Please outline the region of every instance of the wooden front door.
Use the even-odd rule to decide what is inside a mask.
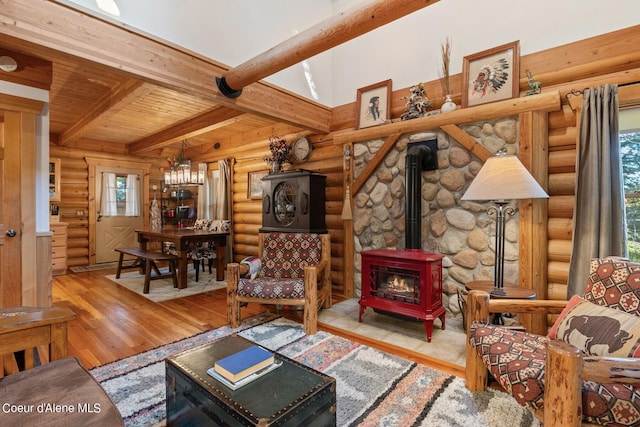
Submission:
[[[93,264],[110,261],[106,256],[116,254],[113,250],[114,245],[112,240],[109,248],[105,250],[106,246],[103,242],[98,241],[104,237],[103,231],[99,229],[99,222],[103,222],[99,215],[100,209],[100,202],[99,190],[101,181],[100,176],[104,171],[122,171],[126,174],[128,170],[140,174],[140,178],[141,216],[137,219],[141,222],[129,226],[134,239],[128,243],[122,243],[122,246],[133,246],[137,245],[137,240],[134,232],[135,228],[147,227],[149,223],[149,176],[150,164],[146,163],[121,160],[112,160],[101,158],[95,158],[85,157],[88,166],[89,178],[89,265]],[[125,229],[122,233],[117,233],[123,235],[129,232]],[[98,251],[102,252],[98,258]]]
[[[112,173],[116,175],[118,179],[126,177],[128,175],[134,175],[138,177],[137,186],[141,190],[144,171],[140,169],[117,168],[111,167],[98,166],[96,169],[96,180],[97,208],[100,209],[97,217],[96,228],[96,263],[112,262],[117,260],[119,254],[114,250],[119,247],[128,247],[137,246],[137,238],[135,230],[144,227],[143,211],[142,204],[142,191],[138,191],[139,197],[138,204],[139,216],[125,216],[122,208],[117,215],[106,215],[101,211],[100,202],[104,196],[102,193],[103,179],[105,173]]]

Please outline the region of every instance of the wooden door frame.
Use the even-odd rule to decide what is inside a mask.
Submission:
[[[143,219],[145,228],[149,226],[149,178],[151,163],[121,160],[112,160],[101,158],[97,158],[85,157],[88,167],[89,216],[88,220],[89,242],[89,265],[95,264],[96,254],[96,248],[95,244],[97,215],[96,204],[96,170],[97,166],[120,168],[139,169],[143,171],[141,196],[142,198]]]
[[[0,262],[2,271],[0,279],[0,307],[23,305],[37,305],[40,295],[47,294],[47,289],[40,289],[37,274],[38,263],[36,245],[36,227],[34,214],[36,206],[36,159],[37,133],[36,119],[44,106],[44,102],[6,94],[0,94],[0,107],[4,112],[4,140],[0,146],[1,154],[4,164],[3,173],[5,178],[2,191],[2,205],[0,218],[3,244]],[[16,237],[4,239],[4,231],[14,229],[17,233]],[[7,177],[14,178],[10,183],[6,182]]]

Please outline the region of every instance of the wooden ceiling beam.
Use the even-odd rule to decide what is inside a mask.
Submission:
[[[114,143],[113,141],[97,140],[86,138],[81,138],[64,146],[64,149],[72,149],[87,150],[95,152],[99,152],[123,155],[127,155],[127,146],[123,143]],[[51,135],[50,142],[57,146],[59,146],[57,135]]]
[[[219,107],[199,115],[194,118],[183,121],[175,125],[149,136],[129,144],[128,149],[129,154],[138,154],[142,152],[165,147],[174,143],[221,128],[236,122],[246,113],[225,107]]]
[[[30,43],[110,67],[151,83],[196,96],[214,103],[326,134],[330,128],[331,113],[330,108],[263,82],[258,82],[240,99],[229,99],[216,88],[215,79],[229,69],[213,60],[141,34],[137,34],[130,28],[126,28],[73,9],[64,4],[51,1],[13,0],[4,2],[0,11],[0,33]]]
[[[216,150],[216,156],[220,158],[233,157],[253,157],[262,159],[269,154],[268,147],[269,138],[276,135],[286,139],[288,143],[292,143],[297,138],[308,134],[308,132],[296,127],[281,123],[258,128],[239,134],[230,139],[222,140],[215,140],[221,144]],[[204,154],[200,148],[193,148],[186,151],[187,156],[194,162],[205,161],[208,157],[209,150]]]
[[[222,77],[217,79],[218,86],[222,93],[231,97],[238,97],[243,88],[264,78],[318,54],[337,46],[382,26],[439,1],[440,0],[376,0],[363,5],[359,4],[342,13],[329,18],[301,32],[268,50],[224,73]]]
[[[146,96],[154,90],[154,86],[138,80],[128,79],[113,88],[110,92],[100,99],[78,120],[60,135],[57,143],[62,146],[69,146],[80,139],[85,135],[98,126],[107,123],[113,117],[139,98]]]

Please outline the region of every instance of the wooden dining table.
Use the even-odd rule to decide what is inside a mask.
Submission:
[[[216,280],[220,281],[224,280],[225,271],[225,254],[227,238],[230,232],[218,232],[202,230],[196,230],[189,228],[169,228],[155,229],[146,228],[144,229],[136,229],[139,246],[146,251],[149,241],[170,242],[175,245],[178,255],[178,288],[183,289],[187,287],[187,272],[189,259],[187,257],[189,249],[198,243],[209,242],[213,242],[216,249],[216,258],[215,262],[216,274]]]

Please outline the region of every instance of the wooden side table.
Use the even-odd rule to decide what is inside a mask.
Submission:
[[[465,284],[466,291],[477,290],[489,293],[491,298],[500,299],[534,299],[537,295],[533,290],[525,288],[512,284],[505,284],[502,290],[505,295],[497,295],[490,292],[494,290],[494,281],[488,280],[479,280],[475,281],[470,281]],[[504,325],[504,313],[494,313],[492,320],[493,324],[499,324]]]
[[[512,284],[505,284],[503,290],[506,295],[496,295],[491,293],[494,289],[494,282],[490,280],[479,280],[475,281],[470,281],[465,284],[466,291],[477,290],[486,292],[490,294],[491,298],[502,299],[535,299],[536,294],[533,290],[525,288]]]

